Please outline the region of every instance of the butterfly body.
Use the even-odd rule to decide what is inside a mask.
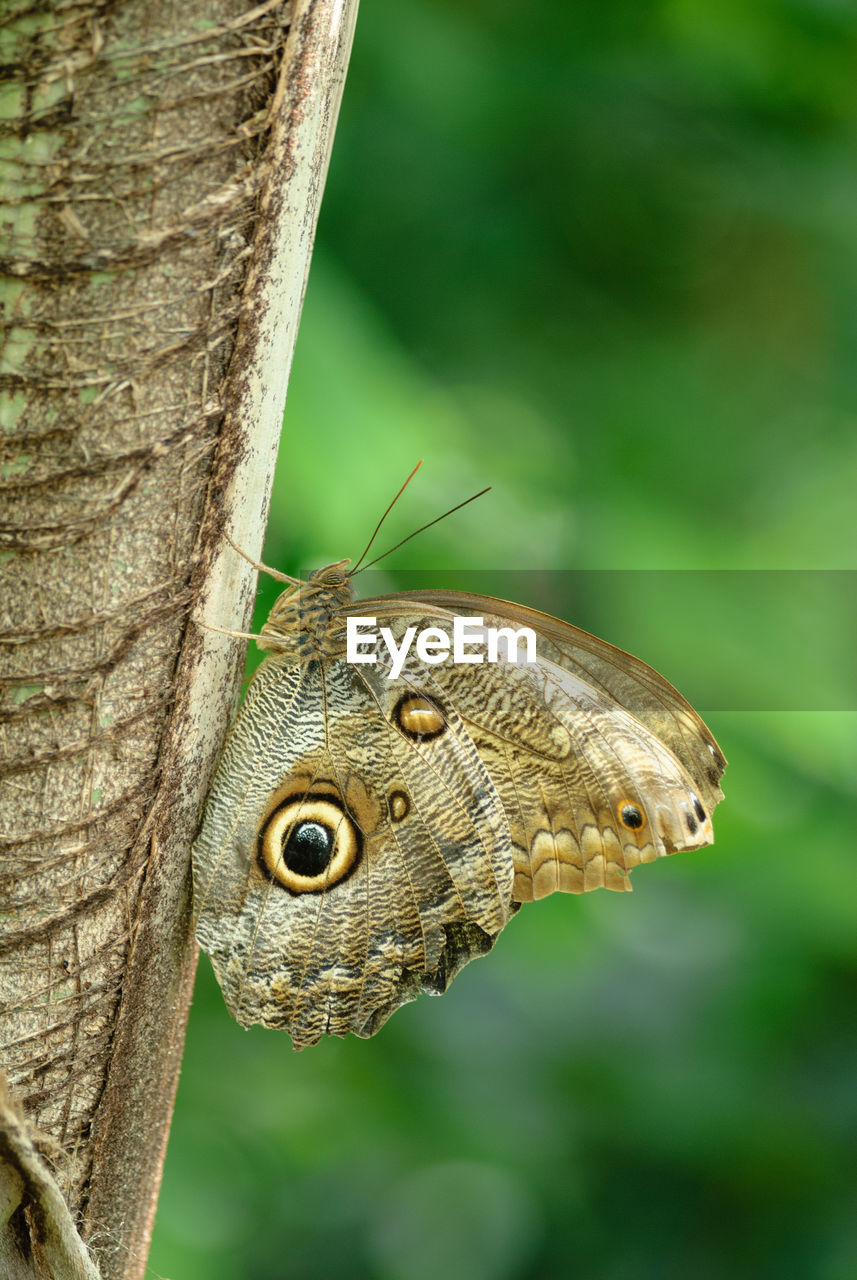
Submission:
[[[671,685],[637,659],[548,615],[487,597],[431,591],[356,601],[342,561],[280,596],[262,632],[260,644],[271,652],[256,673],[226,742],[194,851],[194,911],[198,940],[209,953],[230,1010],[239,1022],[284,1027],[299,1048],[326,1033],[372,1035],[395,1009],[424,990],[442,992],[464,963],[488,950],[519,904],[559,890],[630,889],[628,874],[639,862],[712,843],[711,811],[721,797],[718,782],[726,763],[707,728]],[[538,638],[535,662],[425,663],[411,648],[394,678],[388,650],[370,644],[361,663],[347,660],[347,619],[372,616],[394,644],[404,645],[410,629],[451,628],[457,616],[481,617],[486,627],[531,626]]]

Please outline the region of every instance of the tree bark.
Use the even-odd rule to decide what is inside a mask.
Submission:
[[[0,1271],[8,1277],[87,1277],[142,1277],[177,1079],[196,955],[189,927],[189,848],[243,667],[244,644],[187,622],[192,607],[212,625],[247,630],[255,577],[223,539],[224,530],[252,556],[260,554],[285,389],[356,10],[356,0],[271,0],[248,10],[237,0],[204,0],[196,5],[71,1],[55,6],[24,4],[0,14],[6,60],[0,99],[0,334],[0,777],[0,1051],[13,1098],[0,1097]]]

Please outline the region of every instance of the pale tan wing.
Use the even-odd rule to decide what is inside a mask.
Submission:
[[[363,680],[361,670],[336,659],[300,665],[276,654],[260,667],[233,726],[211,790],[203,826],[194,848],[194,910],[198,939],[211,958],[230,1011],[244,1026],[256,1022],[287,1029],[297,1048],[317,1041],[323,1033],[371,1035],[399,1005],[416,997],[420,987],[441,992],[466,960],[487,951],[509,917],[513,868],[504,812],[489,775],[455,712],[450,708],[443,732],[427,739],[404,732],[402,726],[424,721],[396,707],[408,687]],[[285,848],[297,848],[305,871],[317,853],[323,864],[327,837],[331,859],[356,849],[353,864],[336,884],[326,871],[315,889],[295,891],[280,880],[276,856]]]
[[[566,622],[539,611],[507,601],[470,593],[429,590],[357,601],[344,612],[376,614],[380,619],[424,610],[431,615],[430,626],[444,613],[485,617],[486,624],[532,628],[538,636],[538,654],[569,671],[629,711],[658,737],[690,774],[703,807],[710,813],[723,797],[719,784],[727,763],[713,735],[696,711],[665,678],[638,658]]]
[[[412,658],[400,677],[420,686],[442,711],[456,708],[501,798],[509,825],[515,866],[514,900],[523,902],[558,890],[580,892],[599,887],[630,889],[628,873],[639,863],[677,851],[702,847],[713,842],[711,815],[699,796],[699,785],[675,754],[647,724],[620,705],[602,688],[542,656],[533,666],[502,663],[465,666],[447,662],[428,670]],[[436,606],[403,615],[399,598],[359,602],[399,639],[408,626],[444,625],[450,631],[453,617]],[[487,600],[473,601],[488,626],[505,619],[487,614]]]

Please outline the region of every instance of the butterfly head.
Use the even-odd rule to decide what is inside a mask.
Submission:
[[[291,586],[276,601],[261,631],[260,648],[275,651],[294,651],[302,655],[312,648],[324,653],[332,621],[337,613],[353,599],[354,593],[347,567],[351,560],[344,559],[322,567],[312,573],[308,579]]]
[[[318,592],[341,592],[343,588],[347,588],[347,602],[353,598],[353,592],[350,586],[350,576],[347,567],[351,563],[350,559],[343,559],[320,568],[312,573],[308,582],[302,585],[307,589],[312,589]]]

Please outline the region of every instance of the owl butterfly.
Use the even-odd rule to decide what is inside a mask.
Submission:
[[[638,863],[709,844],[725,759],[704,722],[669,683],[640,660],[554,617],[500,599],[434,589],[355,601],[347,560],[321,568],[305,582],[274,574],[291,585],[277,600],[257,641],[269,654],[255,674],[223,750],[193,855],[195,927],[200,945],[209,953],[229,1010],[244,1027],[256,1022],[288,1030],[296,1049],[317,1042],[323,1034],[369,1036],[421,989],[440,995],[465,963],[487,952],[519,905],[555,891],[630,890],[629,873]],[[409,628],[453,631],[455,615],[481,618],[485,627],[531,628],[537,640],[534,662],[428,663],[411,647],[397,674],[388,643],[377,638],[360,649],[375,662],[347,660],[347,618],[374,617],[400,650]]]

